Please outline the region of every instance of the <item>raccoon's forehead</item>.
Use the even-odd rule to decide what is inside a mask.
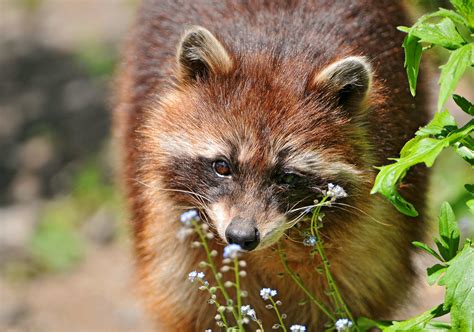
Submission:
[[[331,121],[321,121],[316,132],[300,118],[292,118],[293,114],[284,115],[280,113],[252,112],[247,109],[236,107],[230,107],[225,111],[225,105],[219,110],[213,109],[214,105],[202,105],[202,95],[193,90],[181,92],[176,91],[164,95],[150,109],[149,118],[142,131],[146,140],[151,139],[150,152],[163,161],[180,160],[187,163],[203,159],[214,160],[224,158],[244,168],[254,170],[267,170],[277,166],[282,168],[298,170],[305,173],[332,176],[346,174],[353,176],[361,175],[360,167],[356,166],[357,161],[348,158],[351,154],[341,148],[341,140],[333,136]],[[287,117],[285,122],[275,120],[277,116]],[[343,145],[345,149],[350,148],[348,143]],[[327,144],[329,137],[333,147]],[[297,117],[303,112],[296,112]]]

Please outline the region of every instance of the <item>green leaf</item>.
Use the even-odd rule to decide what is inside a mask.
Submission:
[[[465,112],[473,116],[474,116],[474,105],[469,101],[463,97],[455,94],[453,96],[454,102]]]
[[[410,91],[413,96],[417,95],[416,94],[417,79],[419,71],[420,61],[421,63],[422,47],[418,38],[410,34],[408,34],[404,39],[402,46],[404,48],[405,58],[404,66],[405,66],[409,83]]]
[[[450,1],[456,10],[469,22],[469,25],[472,29],[474,26],[474,4],[472,0],[450,0]]]
[[[474,327],[474,249],[471,243],[467,242],[461,252],[454,258],[450,262],[445,274],[438,284],[445,286],[446,290],[445,300],[443,308],[446,309],[450,308],[452,327],[454,331],[473,331]]]
[[[418,248],[423,250],[430,254],[436,258],[440,261],[444,261],[443,260],[432,248],[430,248],[427,244],[416,241],[412,242],[412,244]]]
[[[466,206],[467,204],[469,211],[472,213],[470,214],[474,214],[474,199],[470,199],[472,200],[468,200],[466,203]]]
[[[449,203],[445,202],[442,205],[439,217],[439,231],[440,239],[436,242],[439,251],[442,257],[447,261],[453,258],[456,254],[459,248],[460,234],[458,226],[455,217],[454,213]]]
[[[428,281],[429,285],[433,285],[440,277],[446,270],[447,267],[445,265],[437,264],[427,269],[428,279]]]
[[[448,130],[449,132],[453,129],[457,129],[457,124],[453,116],[446,110],[441,112],[436,113],[433,119],[425,126],[420,128],[414,135],[421,136],[431,136],[429,135],[436,136],[441,135],[446,138],[446,135],[443,135],[444,131]]]
[[[464,186],[466,190],[472,194],[474,194],[474,184],[465,184]]]
[[[387,327],[392,325],[392,321],[374,320],[364,317],[360,317],[358,318],[357,319],[357,327],[358,327],[360,331],[368,331],[376,327],[382,330]]]
[[[424,163],[427,167],[431,167],[434,161],[439,154],[445,147],[449,146],[448,140],[444,139],[440,140],[429,138],[425,138],[415,137],[415,144],[410,144],[410,151],[403,151],[403,158],[396,159],[396,163],[381,167],[373,188],[371,194],[379,192],[392,202],[399,211],[409,216],[417,216],[418,213],[412,204],[406,201],[398,192],[396,186],[404,177],[408,169],[417,164]]]
[[[376,178],[370,194],[380,193],[386,197],[399,211],[409,216],[417,216],[418,213],[412,204],[406,201],[397,191],[397,186],[403,179],[409,169],[416,164],[424,163],[427,167],[431,167],[439,153],[448,146],[453,145],[468,135],[474,130],[474,120],[472,120],[460,129],[449,131],[446,137],[438,138],[437,139],[424,136],[418,136],[409,141],[402,150],[400,158],[396,159],[394,163],[378,168],[380,170]],[[431,128],[437,127],[433,125]]]
[[[410,31],[410,34],[420,39],[420,42],[424,42],[441,46],[450,50],[454,50],[459,48],[467,42],[463,38],[458,32],[454,23],[450,18],[444,18],[438,23],[434,24],[425,22],[414,25]]]
[[[442,304],[432,309],[412,318],[408,320],[396,322],[392,325],[382,330],[385,332],[408,331],[415,332],[422,331],[426,331],[425,327],[426,328],[430,321],[434,318],[442,316],[449,312],[443,309],[443,305]]]
[[[474,44],[468,44],[452,52],[446,64],[441,67],[441,73],[439,81],[440,89],[438,101],[438,110],[441,110],[453,92],[456,87],[459,80],[466,69],[470,65],[471,61],[471,54],[474,47]]]
[[[465,145],[460,142],[457,142],[454,146],[454,148],[455,152],[459,155],[465,160],[472,166],[474,166],[474,150]]]

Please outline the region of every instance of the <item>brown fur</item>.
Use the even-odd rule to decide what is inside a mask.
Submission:
[[[203,252],[177,240],[176,235],[181,226],[178,220],[184,208],[183,202],[199,203],[184,194],[163,190],[184,181],[174,170],[175,163],[217,152],[221,137],[227,139],[240,148],[240,160],[251,172],[247,194],[221,199],[229,210],[244,210],[239,204],[262,220],[272,219],[272,212],[257,198],[266,194],[255,185],[274,157],[274,151],[286,146],[298,151],[316,152],[325,165],[320,173],[336,172],[330,167],[336,163],[353,167],[358,172],[347,175],[348,203],[371,215],[328,209],[323,231],[333,272],[345,298],[354,315],[388,319],[405,297],[413,280],[411,241],[422,238],[425,226],[422,218],[403,217],[384,198],[368,195],[376,173],[372,166],[387,163],[387,157],[396,157],[403,144],[425,120],[424,95],[420,90],[415,100],[410,96],[403,67],[402,34],[394,28],[407,23],[399,2],[386,0],[244,1],[199,0],[191,1],[149,0],[143,3],[129,43],[119,82],[119,101],[115,113],[116,127],[124,157],[123,171],[134,233],[139,283],[151,314],[165,331],[200,331],[213,327],[214,308],[205,304],[205,297],[185,278],[204,259]],[[326,319],[313,307],[296,305],[305,296],[291,281],[276,276],[283,268],[271,246],[245,255],[248,266],[243,286],[250,294],[245,302],[252,305],[269,330],[275,320],[258,297],[259,289],[265,287],[277,288],[288,322],[306,325],[310,331],[321,329]],[[326,66],[350,56],[365,56],[373,69],[372,86],[362,114],[347,114],[331,106],[331,91],[315,91],[311,100],[303,96]],[[199,25],[209,30],[228,52],[232,68],[198,80],[198,84],[184,83],[176,64],[176,50],[183,32],[192,25]],[[324,300],[324,280],[313,271],[318,261],[311,262],[307,247],[283,240],[292,267],[319,298]],[[424,206],[425,178],[423,170],[415,169],[408,175],[402,192],[422,213]],[[211,244],[221,254],[223,246],[219,239]],[[201,181],[189,171],[194,182]]]

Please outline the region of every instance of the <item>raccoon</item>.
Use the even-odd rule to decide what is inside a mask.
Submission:
[[[340,185],[348,195],[337,204],[323,209],[325,215],[322,233],[334,278],[354,316],[390,319],[409,291],[414,279],[412,240],[423,238],[426,224],[421,217],[409,218],[400,214],[384,198],[369,194],[377,172],[373,165],[387,164],[387,158],[396,156],[403,145],[426,120],[425,94],[421,85],[416,99],[410,96],[403,66],[402,34],[395,29],[397,25],[407,24],[406,14],[400,2],[387,0],[273,0],[196,0],[192,1],[144,0],[129,39],[118,83],[118,101],[115,111],[115,126],[123,156],[123,176],[133,232],[138,283],[150,314],[163,331],[199,331],[215,327],[214,308],[205,304],[207,297],[186,279],[205,257],[204,251],[194,249],[177,238],[180,229],[179,216],[188,209],[196,208],[216,236],[209,246],[221,254],[226,243],[238,243],[246,252],[247,274],[241,287],[249,292],[245,302],[254,306],[265,327],[270,329],[276,320],[259,297],[259,290],[264,287],[276,288],[289,323],[305,325],[309,331],[322,330],[327,318],[316,307],[296,305],[306,295],[288,279],[277,277],[283,268],[274,249],[277,242],[283,243],[291,267],[301,278],[310,291],[329,306],[324,277],[316,272],[318,256],[311,258],[301,241],[293,241],[288,226],[296,218],[295,211],[311,204],[329,183]],[[424,169],[416,168],[408,174],[401,192],[422,212],[424,208],[426,177]]]

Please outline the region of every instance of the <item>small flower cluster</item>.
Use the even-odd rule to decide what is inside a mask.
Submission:
[[[310,235],[303,240],[303,244],[306,246],[314,247],[317,243],[317,237],[315,236]]]
[[[239,259],[244,252],[238,244],[231,244],[224,246],[222,264],[219,268],[215,262],[218,252],[208,245],[208,241],[214,237],[206,223],[202,223],[197,210],[191,210],[182,214],[180,220],[183,225],[182,232],[186,236],[195,231],[199,241],[192,242],[192,247],[205,249],[208,259],[199,263],[199,268],[209,268],[217,285],[211,287],[205,279],[205,272],[192,271],[188,275],[189,281],[193,283],[197,281],[200,283],[199,289],[208,292],[210,296],[208,303],[216,306],[217,312],[215,316],[216,326],[229,330],[244,331],[247,324],[256,324],[259,328],[255,331],[264,332],[262,322],[257,317],[256,311],[249,305],[242,305],[242,299],[248,296],[247,292],[241,289],[240,278],[245,277],[247,272],[241,268],[247,267],[246,261]],[[269,288],[262,288],[259,293],[262,299],[270,302],[265,305],[268,310],[273,310],[279,320],[271,328],[277,330],[281,328],[286,331],[285,324],[286,314],[280,312],[281,301],[274,299],[277,295],[277,290]],[[340,186],[329,184],[328,189],[325,193],[328,205],[336,199],[348,196]],[[339,332],[349,332],[353,324],[351,320],[342,317],[335,324],[335,329]],[[318,240],[319,235],[305,233],[304,246],[319,247],[323,242]],[[292,332],[306,332],[306,326],[294,324],[288,329]],[[233,271],[234,279],[224,281],[223,273]],[[231,298],[226,288],[235,288],[236,299]],[[324,216],[320,211],[322,204],[315,210],[319,220]],[[209,329],[204,332],[212,331]]]
[[[233,259],[238,257],[239,253],[243,251],[240,245],[236,244],[228,244],[224,249],[224,250],[223,254],[224,258],[228,258]]]
[[[333,200],[347,197],[348,196],[344,189],[341,186],[337,185],[332,184],[334,183],[330,183],[329,182],[327,192],[326,190],[325,195],[329,197]]]
[[[258,320],[257,319],[255,311],[250,305],[246,305],[241,307],[241,311],[242,315],[248,317],[254,321]]]
[[[269,300],[271,296],[272,297],[273,297],[277,295],[277,291],[269,288],[262,288],[260,291],[260,296],[265,300]]]
[[[188,279],[192,282],[193,282],[197,279],[203,281],[204,281],[205,274],[202,272],[193,271],[188,274]]]
[[[182,215],[181,213],[180,219],[181,223],[186,226],[190,226],[192,225],[192,221],[200,221],[200,217],[197,211],[198,210],[193,209],[185,212]]]
[[[304,332],[306,331],[306,327],[302,325],[295,324],[290,327],[290,331],[295,332]]]
[[[353,322],[346,318],[341,318],[343,319],[338,319],[335,324],[335,329],[336,327],[337,332],[343,332],[350,331],[351,327],[353,326]]]

